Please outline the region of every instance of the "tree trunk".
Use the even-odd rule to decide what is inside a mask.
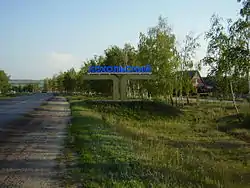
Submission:
[[[189,99],[189,94],[188,92],[186,97],[187,101],[188,106],[190,104]]]
[[[250,97],[250,67],[247,68],[247,73],[248,87],[248,93]],[[249,52],[250,48],[250,40],[248,37],[247,44],[247,49]],[[249,21],[250,17],[248,14],[246,17],[246,23],[249,23],[250,19]],[[249,30],[248,31],[249,33]]]
[[[248,98],[249,104],[249,106],[250,108],[250,71],[248,67],[247,77],[248,83],[248,96],[247,96],[249,99]],[[248,44],[248,46],[249,46],[249,45]]]
[[[131,98],[131,83],[129,79],[127,85],[129,86],[127,88],[128,98]]]
[[[182,88],[180,91],[180,102],[183,107],[184,105],[183,97],[182,92]]]
[[[230,88],[233,101],[233,104],[235,108],[237,115],[239,115],[239,110],[238,110],[236,102],[234,93],[233,88],[232,81],[230,81]],[[239,121],[241,121],[240,117],[238,116]]]
[[[197,105],[199,105],[199,101],[200,95],[201,94],[197,93],[196,101]]]
[[[178,98],[177,100],[178,95],[178,91],[176,89],[175,92],[175,104],[177,107],[178,103]]]
[[[172,95],[170,95],[170,97],[171,105],[174,106],[174,103]]]
[[[151,99],[150,95],[151,97],[150,93],[152,93],[148,91],[147,95],[148,93],[148,99],[150,99],[151,101]]]

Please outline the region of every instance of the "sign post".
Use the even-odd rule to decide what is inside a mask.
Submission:
[[[124,66],[126,67],[118,66],[90,66],[88,71],[88,75],[85,75],[83,79],[88,80],[113,80],[113,100],[126,100],[127,98],[127,88],[128,80],[132,79],[135,80],[146,80],[155,78],[150,74],[152,74],[152,70],[150,65],[146,65],[144,66]],[[119,77],[116,75],[120,75]]]

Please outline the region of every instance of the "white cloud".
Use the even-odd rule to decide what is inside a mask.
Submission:
[[[58,73],[61,71],[65,71],[73,67],[74,68],[77,70],[79,69],[82,63],[82,62],[80,59],[69,53],[57,52],[53,52],[48,55],[47,64],[48,68],[50,68],[53,74]]]
[[[72,61],[74,59],[73,55],[68,53],[64,53],[52,52],[51,54],[51,58],[56,61],[58,62],[59,61],[65,63]]]

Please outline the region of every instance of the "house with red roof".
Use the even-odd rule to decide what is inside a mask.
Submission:
[[[194,87],[196,88],[199,93],[211,92],[213,88],[213,86],[207,83],[201,76],[198,70],[191,70],[187,71],[183,71],[185,75],[187,73],[190,78]]]

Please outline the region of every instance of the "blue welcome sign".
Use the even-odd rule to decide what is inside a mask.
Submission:
[[[126,67],[120,66],[90,66],[88,72],[88,74],[152,74],[152,70],[150,65],[147,65],[143,66],[124,66]]]

